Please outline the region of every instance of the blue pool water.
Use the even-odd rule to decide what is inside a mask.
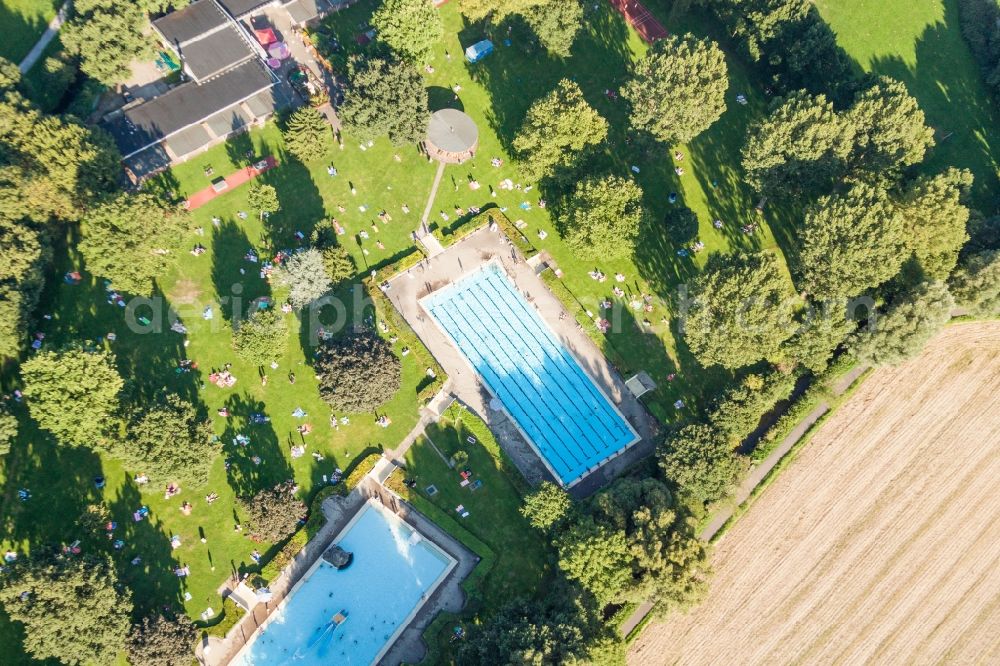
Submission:
[[[355,556],[353,562],[346,570],[338,571],[322,559],[244,651],[232,663],[238,666],[273,666],[283,664],[310,666],[322,664],[365,665],[372,663],[397,629],[423,600],[423,596],[449,568],[449,559],[402,521],[374,504],[363,507],[356,521],[337,543]],[[345,610],[348,619],[338,626],[331,626],[332,615]]]
[[[636,434],[507,277],[496,264],[489,264],[478,271],[427,297],[422,303],[474,367],[492,394],[498,398],[560,480],[568,486],[605,458],[621,450],[637,438]]]

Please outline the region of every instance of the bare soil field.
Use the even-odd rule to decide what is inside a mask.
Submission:
[[[630,650],[629,664],[861,664],[1000,663],[1000,323],[953,325],[932,342],[923,355],[901,367],[878,370],[817,432],[795,460],[720,541],[713,556],[716,572],[707,600],[687,615],[675,615],[646,629]]]

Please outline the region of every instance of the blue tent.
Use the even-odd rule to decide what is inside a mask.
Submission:
[[[465,49],[465,55],[469,62],[474,63],[479,61],[494,51],[494,44],[489,40],[483,40]]]

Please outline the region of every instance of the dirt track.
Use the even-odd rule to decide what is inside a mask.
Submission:
[[[629,664],[941,663],[1000,664],[1000,323],[951,326],[919,358],[899,368],[878,370],[821,428],[802,452],[719,543],[714,558],[716,573],[707,601],[690,613],[647,628],[629,654]]]

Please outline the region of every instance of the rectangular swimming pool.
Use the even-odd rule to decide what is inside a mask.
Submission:
[[[424,298],[422,304],[475,369],[491,393],[499,400],[556,478],[565,485],[572,485],[607,459],[639,439],[635,431],[564,346],[496,263],[490,263],[474,273]]]
[[[334,541],[353,555],[353,561],[346,569],[338,570],[322,558],[308,571],[258,632],[231,663],[236,666],[271,666],[282,664],[309,666],[322,664],[367,665],[377,661],[411,620],[414,614],[456,564],[453,559],[399,518],[376,503],[368,502]],[[338,612],[347,617],[338,625],[332,619]]]

